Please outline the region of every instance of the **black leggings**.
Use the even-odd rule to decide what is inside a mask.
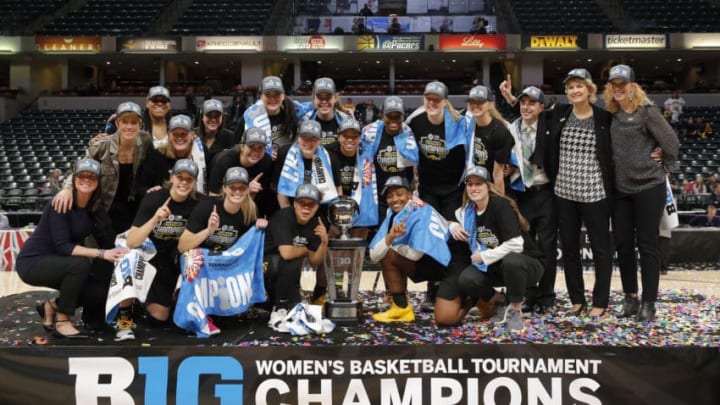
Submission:
[[[458,295],[462,297],[470,297],[474,303],[479,298],[488,301],[495,293],[494,286],[506,286],[508,301],[512,303],[522,302],[528,286],[535,285],[541,278],[543,271],[543,266],[539,260],[521,253],[508,253],[498,264],[489,268],[487,272],[483,272],[471,265],[466,267],[457,278],[457,287]],[[443,297],[439,294],[443,299],[455,299],[447,297]]]
[[[92,259],[76,256],[48,255],[35,258],[18,258],[16,265],[17,272],[22,281],[30,285],[46,287],[59,290],[59,296],[57,302],[59,312],[66,315],[72,316],[78,306],[79,300],[91,269]]]
[[[290,260],[285,260],[281,258],[279,254],[267,254],[264,261],[267,263],[267,269],[265,273],[265,285],[269,300],[277,308],[281,308],[290,309],[302,300],[300,293],[300,280],[303,262],[304,258],[298,258]]]

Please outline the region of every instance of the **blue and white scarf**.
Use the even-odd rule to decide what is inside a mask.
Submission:
[[[305,103],[299,103],[303,106],[299,110],[306,111],[302,114],[298,114],[300,117],[299,121],[302,122],[310,120],[316,120],[318,112],[310,101]],[[338,110],[334,110],[334,118],[338,125],[351,117],[347,114]]]
[[[378,193],[377,176],[374,161],[378,151],[385,123],[379,119],[363,128],[361,138],[361,144],[358,154],[358,166],[355,172],[362,173],[360,187],[353,191],[352,198],[358,203],[360,215],[356,226],[372,226],[377,225],[379,219],[378,214]],[[415,167],[419,161],[419,151],[410,127],[403,123],[401,134],[396,135],[392,138],[398,152],[397,168]]]
[[[391,225],[392,210],[388,209],[386,217],[370,244],[371,248],[385,238],[391,226],[401,222],[405,222],[406,232],[403,236],[396,238],[392,241],[391,246],[406,245],[413,249],[424,253],[430,256],[441,264],[447,266],[450,261],[451,255],[447,243],[450,235],[447,221],[428,204],[414,196],[403,209],[394,216]]]
[[[255,127],[262,129],[265,134],[266,150],[266,154],[272,156],[272,128],[268,114],[261,100],[258,100],[255,104],[251,106],[244,112],[245,130]],[[300,103],[293,100],[293,103],[296,109],[296,114],[299,119],[304,116],[308,108],[309,108],[308,103]]]
[[[219,254],[210,254],[209,249],[203,248],[192,249],[181,256],[180,264],[182,280],[173,319],[177,326],[196,333],[197,337],[209,337],[209,331],[207,320],[207,315],[217,315],[226,316],[239,314],[245,312],[255,303],[266,301],[263,272],[264,231],[253,226],[238,239],[233,246]]]
[[[195,136],[193,140],[193,143],[191,151],[191,157],[193,161],[197,164],[198,168],[198,174],[195,186],[195,190],[206,195],[207,191],[206,187],[207,183],[207,166],[205,158],[204,146],[200,137]]]
[[[338,198],[337,188],[334,181],[330,157],[323,145],[319,145],[312,159],[312,178],[311,183],[317,187],[321,193],[321,204],[327,204]],[[293,197],[299,185],[303,184],[305,168],[301,148],[296,142],[289,149],[285,160],[282,169],[278,183],[278,193],[286,196]],[[322,170],[317,170],[321,167]]]
[[[510,188],[519,192],[524,192],[526,189],[525,184],[525,180],[523,176],[523,171],[521,166],[523,153],[522,152],[522,140],[520,139],[521,129],[520,127],[521,123],[521,119],[517,118],[509,129],[511,134],[515,140],[515,144],[511,150],[510,159],[508,163],[519,169],[510,175]]]
[[[157,271],[149,261],[158,253],[151,239],[147,238],[138,248],[131,249],[115,264],[106,301],[106,323],[111,324],[116,320],[120,303],[127,299],[138,299],[141,303],[145,301]],[[117,235],[115,242],[116,248],[127,248],[127,231]]]
[[[465,208],[463,222],[463,226],[465,230],[469,235],[468,242],[471,252],[474,253],[477,251],[484,251],[488,248],[478,240],[477,237],[476,216],[475,205],[473,202],[468,202]],[[487,264],[483,262],[484,263],[471,263],[475,268],[483,272],[487,272]]]
[[[444,120],[443,118],[445,141],[445,147],[448,151],[458,146],[463,145],[467,147],[467,141],[468,139],[466,131],[465,123],[462,116],[458,120],[454,120],[447,106],[444,110]],[[421,106],[414,111],[406,118],[405,123],[409,124],[414,118],[426,112],[425,107]]]

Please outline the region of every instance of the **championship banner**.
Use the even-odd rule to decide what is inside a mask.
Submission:
[[[339,345],[300,347],[200,347],[190,345],[183,347],[133,347],[123,346],[25,347],[0,349],[0,403],[7,405],[40,403],[44,405],[113,403],[132,404],[279,404],[544,404],[673,404],[714,405],[720,403],[720,391],[717,386],[720,369],[720,352],[715,348],[686,347],[664,348],[626,348],[599,346],[513,345],[405,345],[348,347]]]
[[[180,264],[182,280],[172,321],[178,326],[195,333],[199,337],[207,337],[211,334],[206,316],[211,315],[231,316],[245,312],[255,303],[264,302],[266,298],[263,274],[264,231],[253,226],[247,231],[226,251],[212,252],[205,248],[191,249],[180,257]]]
[[[404,36],[382,35],[364,35],[357,37],[357,50],[370,51],[416,51],[424,49],[424,36]]]
[[[506,39],[505,35],[439,35],[439,50],[451,50],[455,51],[460,50],[481,50],[485,49],[490,50],[502,50],[506,49]]]
[[[522,48],[527,49],[544,49],[566,50],[587,49],[587,35],[582,34],[580,35],[540,35],[522,36]]]
[[[32,231],[22,230],[5,230],[0,232],[0,247],[2,250],[2,256],[0,256],[0,265],[3,271],[15,271],[15,260],[24,243],[31,235]]]

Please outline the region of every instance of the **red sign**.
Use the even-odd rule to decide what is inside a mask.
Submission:
[[[439,35],[439,50],[463,50],[486,49],[495,49],[500,50],[506,48],[506,39],[505,35],[474,35],[469,34],[465,35]]]

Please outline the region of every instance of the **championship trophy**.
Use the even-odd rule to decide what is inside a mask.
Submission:
[[[345,324],[359,323],[362,312],[362,304],[357,299],[367,241],[363,239],[349,237],[349,230],[356,221],[359,208],[356,202],[349,198],[340,198],[329,205],[328,214],[329,221],[340,229],[341,233],[339,238],[330,239],[327,254],[325,258],[325,263],[328,291],[328,300],[325,305],[325,316],[336,323]]]

